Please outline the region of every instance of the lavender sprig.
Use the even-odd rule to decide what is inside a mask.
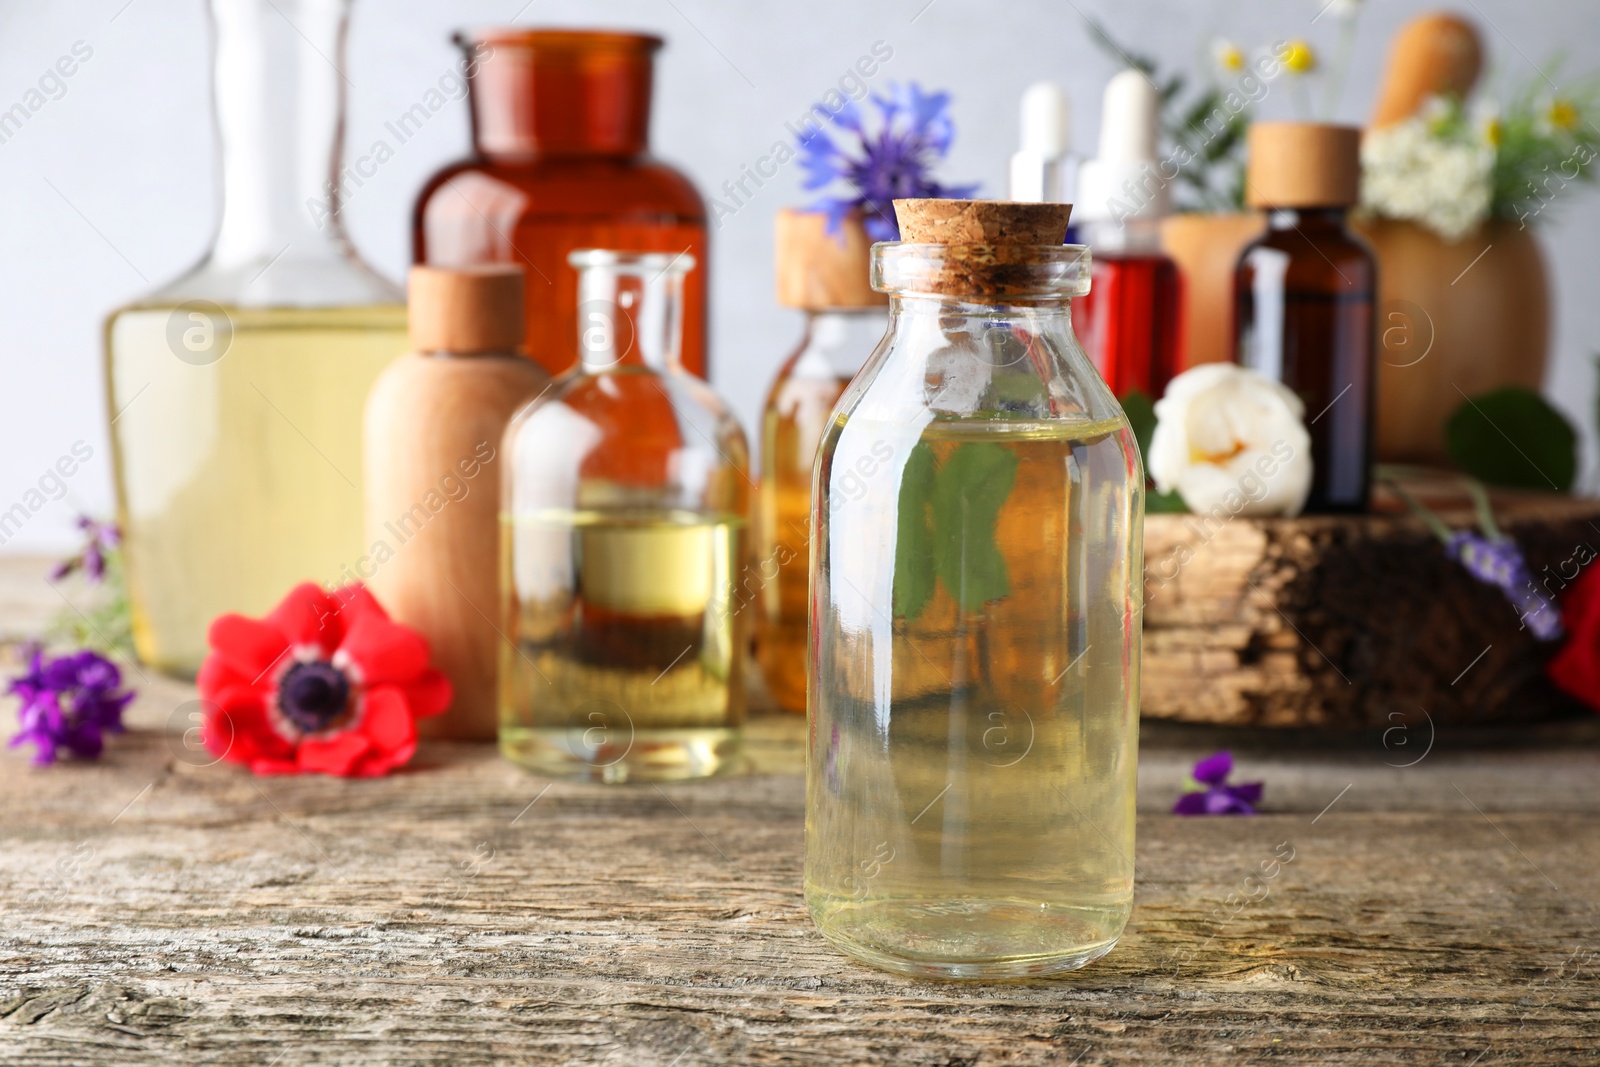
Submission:
[[[890,83],[887,94],[870,96],[881,117],[881,128],[869,134],[857,103],[849,100],[831,116],[831,123],[856,138],[857,147],[850,151],[838,144],[818,125],[799,139],[801,165],[807,173],[802,188],[818,190],[838,180],[847,184],[854,195],[821,197],[809,209],[826,213],[828,233],[840,234],[846,218],[860,210],[867,235],[880,242],[900,239],[893,207],[896,198],[968,198],[976,192],[979,184],[945,185],[931,177],[934,166],[946,157],[955,129],[947,111],[950,98],[947,92],[925,93],[915,81],[903,86]]]

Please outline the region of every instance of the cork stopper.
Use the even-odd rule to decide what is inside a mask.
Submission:
[[[1265,209],[1351,206],[1359,201],[1360,131],[1357,127],[1314,123],[1280,122],[1257,122],[1249,127],[1246,196],[1249,206]]]
[[[841,233],[828,234],[826,214],[783,208],[775,219],[776,292],[779,305],[806,310],[882,306],[888,299],[870,286],[870,242],[857,215],[845,220]]]
[[[910,291],[963,296],[995,302],[1020,302],[1066,298],[1086,291],[1086,255],[1082,248],[1063,244],[1073,205],[1060,203],[941,199],[898,199],[894,201],[902,241],[874,246],[873,283],[880,291]]]
[[[1072,209],[1071,204],[981,200],[937,199],[896,199],[894,204],[902,241],[915,244],[1028,245],[1063,245]]]
[[[409,276],[408,306],[410,343],[415,351],[464,353],[502,352],[519,348],[525,338],[523,269],[514,265],[494,264],[457,268],[412,266]]]

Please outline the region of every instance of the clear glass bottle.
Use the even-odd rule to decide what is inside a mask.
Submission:
[[[904,242],[873,247],[873,284],[892,295],[889,333],[843,396],[819,453],[814,516],[805,896],[818,929],[842,950],[872,965],[915,975],[980,978],[1042,974],[1077,967],[1111,950],[1126,923],[1132,903],[1144,478],[1134,437],[1120,408],[1079,347],[1071,329],[1071,300],[1088,289],[1088,255],[1081,246],[1062,246],[1067,206],[966,201],[897,201]]]
[[[688,256],[578,249],[569,260],[579,271],[578,364],[515,416],[506,432],[502,524],[503,631],[499,738],[503,754],[533,772],[552,777],[612,782],[703,777],[728,769],[737,757],[745,704],[744,681],[748,612],[738,611],[733,586],[745,561],[750,482],[746,441],[735,417],[704,381],[684,370],[679,359],[685,277],[695,262]]]
[[[350,580],[364,548],[360,414],[368,389],[383,367],[407,349],[402,293],[358,260],[339,225],[340,191],[329,178],[339,173],[344,40],[350,0],[211,0],[216,42],[214,88],[221,149],[223,215],[213,246],[196,269],[109,317],[106,327],[108,402],[119,519],[124,532],[134,640],[141,659],[171,673],[193,674],[205,656],[207,625],[224,611],[263,615],[297,582]]]
[[[576,280],[566,261],[574,249],[596,247],[689,254],[702,266],[685,279],[682,362],[689,371],[707,377],[707,219],[704,203],[689,177],[648,154],[654,54],[663,46],[660,37],[615,32],[504,29],[457,36],[469,76],[473,156],[447,166],[428,181],[416,202],[413,225],[414,261],[447,268],[499,261],[527,268],[527,349],[552,375],[570,369],[575,359],[569,341],[577,327]]]
[[[888,302],[868,285],[870,241],[856,216],[849,217],[838,234],[827,233],[824,214],[784,209],[775,222],[778,303],[804,311],[805,327],[799,346],[780,367],[766,399],[762,419],[761,475],[757,507],[755,557],[737,595],[757,602],[755,650],[769,693],[781,709],[803,714],[806,709],[806,662],[808,639],[809,543],[812,483],[816,453],[838,398],[886,331]]]

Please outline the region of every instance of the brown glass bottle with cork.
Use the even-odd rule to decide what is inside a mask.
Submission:
[[[767,397],[761,423],[761,474],[756,520],[755,572],[741,584],[754,589],[757,604],[756,655],[774,702],[785,710],[804,714],[806,707],[806,665],[811,497],[815,456],[839,396],[886,333],[888,298],[870,288],[869,239],[856,216],[847,218],[837,233],[828,232],[826,214],[786,209],[779,212],[775,225],[777,303],[805,312],[805,331],[798,346],[779,368]]]
[[[422,633],[430,642],[434,663],[451,679],[456,697],[447,714],[418,724],[423,737],[490,741],[496,737],[499,589],[500,447],[505,429],[514,411],[549,385],[545,371],[518,351],[524,335],[524,271],[512,266],[490,265],[452,270],[413,266],[409,281],[409,328],[413,352],[392,363],[376,380],[366,403],[364,433],[367,552],[355,570],[394,619]]]
[[[1346,210],[1358,202],[1360,131],[1354,127],[1309,123],[1257,123],[1250,128],[1246,194],[1249,205],[1266,212],[1267,231],[1244,249],[1235,272],[1235,346],[1240,363],[1284,383],[1304,401],[1314,468],[1307,512],[1358,512],[1366,509],[1369,496],[1375,401],[1375,327],[1376,261],[1370,249],[1346,228]]]

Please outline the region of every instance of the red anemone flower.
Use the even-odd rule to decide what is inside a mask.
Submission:
[[[263,620],[228,613],[214,620],[209,631],[210,652],[198,676],[198,686],[205,705],[203,741],[216,757],[245,765],[258,774],[319,773],[360,777],[382,775],[409,761],[416,747],[415,720],[445,712],[453,697],[449,679],[429,665],[430,651],[425,637],[393,621],[365,588],[357,583],[328,593],[311,582],[297,587]]]

